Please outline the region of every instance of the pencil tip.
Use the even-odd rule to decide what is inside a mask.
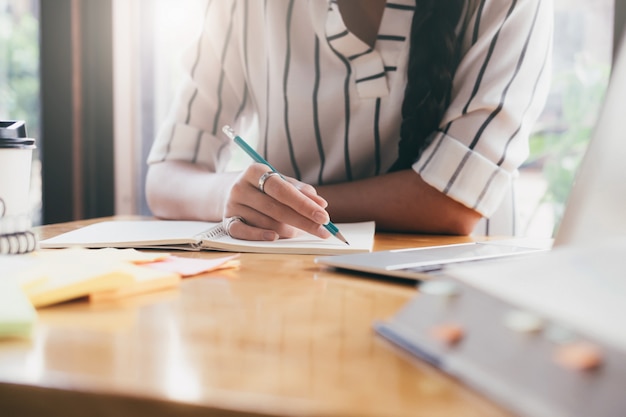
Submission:
[[[345,238],[340,232],[337,232],[335,235],[336,237],[347,245],[349,246],[350,245],[348,241]]]

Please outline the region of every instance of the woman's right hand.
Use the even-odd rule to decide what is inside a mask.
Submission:
[[[318,194],[314,187],[291,178],[278,175],[265,176],[262,186],[263,190],[260,189],[260,181],[265,174],[272,171],[265,164],[255,163],[244,170],[239,176],[228,193],[224,209],[224,222],[228,233],[233,237],[246,240],[264,240],[268,241],[296,236],[303,231],[322,238],[327,238],[332,235],[322,226],[330,221],[329,214],[325,209],[328,203]]]

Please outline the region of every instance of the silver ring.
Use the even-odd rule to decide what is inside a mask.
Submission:
[[[258,188],[260,192],[265,193],[264,188],[265,183],[270,177],[275,176],[280,176],[279,172],[269,171],[263,174],[259,179],[258,184]]]
[[[226,218],[223,221],[223,227],[225,231],[228,236],[231,236],[230,232],[230,228],[233,222],[238,221],[243,223],[246,224],[246,222],[244,218],[240,216],[234,216]]]

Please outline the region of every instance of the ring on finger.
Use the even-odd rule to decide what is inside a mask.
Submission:
[[[223,227],[227,235],[232,237],[230,231],[230,227],[232,226],[233,222],[238,221],[244,224],[246,224],[246,222],[244,218],[240,216],[234,216],[226,218],[223,221]]]
[[[265,183],[270,177],[275,176],[279,176],[281,175],[277,172],[273,171],[268,171],[263,174],[259,179],[258,184],[258,188],[260,192],[265,193],[264,189]]]

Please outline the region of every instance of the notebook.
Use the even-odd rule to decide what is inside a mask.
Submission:
[[[225,233],[221,223],[189,221],[154,220],[125,220],[123,221],[104,221],[83,227],[40,242],[40,248],[60,248],[73,247],[102,248],[106,247],[127,248],[138,248],[196,250],[214,250],[236,252],[272,253],[324,255],[370,252],[373,247],[375,228],[374,222],[349,223],[336,225],[350,244],[347,245],[334,237],[323,239],[304,233],[298,237],[273,241],[249,241],[232,238]]]
[[[445,273],[421,284],[418,293],[391,317],[373,324],[375,331],[396,346],[429,363],[521,417],[562,417],[623,416],[626,408],[626,333],[623,326],[626,313],[626,281],[623,276],[626,265],[626,236],[603,239],[590,244],[560,245],[549,251],[526,258],[509,258],[446,267]]]
[[[483,242],[444,247],[416,248],[331,257],[320,257],[315,260],[318,264],[349,271],[420,280],[427,279],[449,265],[513,256],[527,256],[555,247],[588,243],[609,237],[626,235],[626,176],[623,171],[626,160],[626,141],[623,136],[623,98],[626,94],[626,54],[622,52],[615,62],[606,96],[590,141],[578,171],[560,224],[553,243],[549,241],[508,240],[504,242]]]

